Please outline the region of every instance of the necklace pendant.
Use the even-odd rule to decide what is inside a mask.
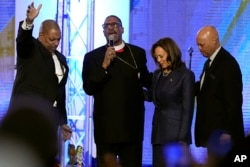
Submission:
[[[163,72],[162,75],[164,77],[168,76],[169,74],[170,73]]]

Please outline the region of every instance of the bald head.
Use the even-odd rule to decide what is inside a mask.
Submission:
[[[197,32],[196,39],[197,44],[200,51],[205,57],[210,57],[220,46],[219,37],[218,32],[214,26],[204,26]]]
[[[44,21],[43,21],[40,27],[39,36],[39,40],[46,49],[52,53],[54,53],[58,46],[61,38],[61,33],[59,25],[53,20],[46,20]]]
[[[56,21],[52,20],[47,20],[43,21],[40,27],[39,33],[45,33],[52,29],[54,29],[60,31],[59,25],[58,25]]]

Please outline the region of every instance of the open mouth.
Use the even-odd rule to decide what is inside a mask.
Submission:
[[[113,36],[113,37],[117,34],[113,32],[111,33],[109,33],[108,36]]]

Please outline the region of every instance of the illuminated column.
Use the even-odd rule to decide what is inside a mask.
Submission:
[[[68,123],[72,128],[73,131],[71,140],[65,143],[63,161],[64,165],[68,162],[68,158],[67,147],[69,143],[76,146],[81,145],[84,149],[84,159],[87,167],[89,164],[88,160],[91,152],[88,147],[89,147],[89,139],[92,134],[92,131],[88,129],[91,124],[91,118],[88,113],[86,109],[87,105],[86,100],[86,95],[82,88],[82,79],[81,75],[82,67],[82,63],[84,55],[89,49],[89,38],[92,38],[88,35],[89,29],[89,23],[91,22],[89,16],[89,7],[91,10],[91,1],[82,1],[58,0],[57,20],[60,25],[62,29],[61,49],[64,55],[67,56],[67,61],[69,68],[69,76],[66,89],[66,100],[68,119]]]

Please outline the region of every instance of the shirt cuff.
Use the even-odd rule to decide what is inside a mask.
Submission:
[[[22,24],[22,29],[27,30],[31,30],[33,26],[33,24],[27,24],[26,20],[24,20]]]

